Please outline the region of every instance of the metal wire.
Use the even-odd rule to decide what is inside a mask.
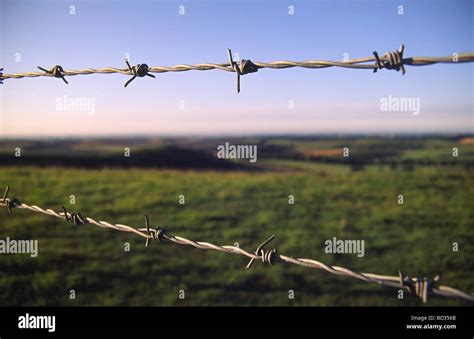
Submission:
[[[204,250],[212,250],[225,253],[245,256],[251,260],[245,268],[250,268],[256,259],[268,264],[281,263],[292,264],[314,269],[322,270],[334,275],[348,277],[363,281],[405,290],[422,299],[425,304],[428,300],[429,294],[451,298],[456,298],[474,302],[474,295],[462,291],[452,287],[440,285],[440,279],[438,275],[432,280],[425,278],[412,278],[405,275],[400,271],[398,276],[392,276],[369,273],[359,273],[344,267],[328,265],[314,259],[296,258],[276,253],[276,249],[266,251],[264,247],[274,239],[274,235],[259,245],[255,252],[249,252],[239,247],[226,245],[222,246],[207,242],[190,240],[184,237],[169,234],[162,228],[150,229],[148,216],[145,216],[145,227],[138,229],[127,225],[110,223],[106,221],[97,220],[90,217],[85,217],[76,212],[70,213],[63,207],[63,212],[57,212],[51,209],[44,209],[38,206],[22,203],[16,198],[7,198],[9,188],[8,185],[0,202],[0,206],[8,207],[10,214],[13,208],[24,209],[63,219],[76,225],[85,224],[92,224],[102,228],[107,228],[122,232],[133,233],[146,239],[146,247],[150,240],[160,241],[165,240],[178,245],[185,245]]]
[[[132,75],[134,80],[136,76],[142,77],[145,75],[154,77],[149,73],[183,72],[186,71],[205,71],[215,69],[228,72],[233,72],[237,73],[237,91],[240,92],[240,76],[245,74],[257,72],[260,69],[266,68],[273,69],[283,69],[295,67],[314,69],[318,69],[332,67],[336,67],[356,69],[366,69],[376,71],[384,68],[386,69],[400,71],[404,74],[406,65],[413,66],[419,66],[430,65],[438,63],[449,63],[454,64],[474,61],[474,53],[467,53],[454,56],[436,57],[413,57],[403,58],[404,45],[401,45],[400,49],[392,52],[386,52],[381,58],[376,51],[371,57],[361,58],[344,61],[327,61],[323,60],[293,61],[253,62],[249,60],[242,60],[237,63],[232,58],[232,53],[230,49],[228,50],[229,56],[229,62],[220,64],[212,63],[204,63],[191,65],[187,64],[181,64],[169,67],[167,66],[159,66],[149,67],[145,64],[139,64],[136,66],[130,67],[127,60],[127,68],[121,68],[107,67],[95,69],[96,68],[87,68],[80,70],[68,70],[64,71],[61,66],[57,65],[53,66],[52,70],[46,70],[42,68],[45,72],[7,73],[0,73],[0,81],[7,79],[16,79],[28,77],[60,77],[65,81],[64,76],[86,75],[93,74],[106,74],[117,73],[127,75]],[[61,72],[53,72],[60,67]],[[143,73],[136,72],[141,69]]]

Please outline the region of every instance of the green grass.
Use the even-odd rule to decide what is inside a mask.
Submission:
[[[474,292],[474,244],[473,225],[474,174],[462,166],[422,166],[409,170],[384,166],[367,166],[357,172],[344,165],[327,165],[301,161],[263,160],[263,164],[280,169],[261,173],[130,169],[83,170],[54,168],[0,167],[0,186],[11,185],[11,194],[24,202],[58,210],[62,205],[97,219],[143,227],[143,214],[148,214],[153,225],[163,226],[172,234],[223,245],[237,243],[250,251],[271,234],[276,234],[275,248],[281,253],[297,257],[314,258],[323,262],[365,272],[394,275],[402,268],[408,274],[432,277],[441,272],[444,284]],[[406,296],[404,300],[396,299],[397,290],[291,265],[266,266],[258,262],[249,270],[243,269],[248,262],[244,257],[174,245],[168,242],[154,243],[146,249],[142,238],[88,225],[75,227],[59,219],[22,210],[14,210],[12,215],[0,209],[0,238],[39,239],[39,254],[36,259],[25,255],[0,255],[0,305],[354,305],[420,305],[419,301]],[[358,258],[352,254],[332,255],[324,253],[324,240],[333,238],[365,240],[365,258]],[[437,297],[430,300],[430,305],[464,305],[459,301]],[[185,289],[186,300],[177,299],[178,289]],[[295,290],[295,300],[287,300],[288,289]],[[185,206],[177,204],[180,193],[186,196]],[[406,196],[404,205],[397,205],[398,194]],[[124,252],[124,242],[131,242],[131,253]],[[69,205],[70,194],[76,195],[76,206]],[[295,205],[288,205],[289,193],[296,197]],[[76,300],[68,299],[70,289],[76,290]],[[459,253],[452,252],[452,244],[459,242]]]

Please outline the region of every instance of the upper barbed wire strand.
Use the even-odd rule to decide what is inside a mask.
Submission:
[[[338,67],[356,69],[367,69],[372,70],[380,68],[375,64],[376,58],[372,57],[361,58],[344,61],[331,61],[319,60],[297,61],[285,61],[287,60],[268,62],[251,62],[260,69],[266,68],[273,69],[283,69],[296,67],[314,69],[333,67]],[[181,72],[195,70],[198,71],[204,71],[216,69],[228,72],[236,72],[229,63],[216,64],[214,63],[201,63],[192,65],[186,64],[181,64],[173,66],[159,66],[149,67],[149,73]],[[438,63],[450,63],[455,64],[469,62],[474,62],[474,53],[466,53],[457,55],[455,59],[454,56],[436,57],[418,57],[402,58],[403,65],[416,66],[430,65]],[[65,70],[64,75],[68,76],[98,74],[106,74],[117,73],[127,75],[132,75],[129,69],[125,68],[103,67],[105,68],[87,68],[79,70]],[[0,79],[16,79],[28,77],[52,77],[55,75],[44,72],[27,72],[23,73],[3,73]],[[385,61],[385,57],[381,57],[380,60]]]
[[[376,283],[380,285],[401,289],[414,293],[414,290],[400,282],[400,276],[390,276],[371,273],[359,273],[343,267],[328,265],[313,259],[299,258],[295,258],[279,254],[275,251],[263,251],[263,248],[260,253],[254,252],[249,252],[239,247],[227,245],[223,246],[213,244],[208,242],[196,241],[179,236],[175,236],[164,233],[160,235],[163,239],[179,245],[186,245],[205,250],[212,250],[232,254],[241,255],[254,260],[262,260],[263,255],[268,256],[262,261],[273,263],[282,263],[293,264],[314,269],[320,269],[334,275],[349,277],[366,282]],[[149,240],[157,240],[153,233],[159,230],[144,228],[137,229],[128,225],[118,224],[114,224],[104,221],[99,221],[89,217],[84,217],[84,222],[103,228],[107,228],[122,232],[132,233]],[[0,206],[9,206],[13,208],[24,209],[63,219],[69,220],[73,214],[66,212],[57,212],[51,209],[44,209],[38,206],[21,203],[16,199],[9,199],[5,197],[8,192],[8,187],[3,200],[0,201]],[[451,298],[457,298],[472,302],[474,302],[474,295],[467,293],[455,288],[441,285],[430,288],[429,292],[435,295]],[[416,278],[409,279],[416,282]],[[12,207],[13,200],[15,203]],[[273,240],[273,236],[269,239]]]

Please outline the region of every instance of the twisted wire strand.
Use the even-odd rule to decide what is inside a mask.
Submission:
[[[98,220],[88,217],[83,217],[84,223],[92,224],[102,228],[107,228],[122,232],[133,233],[148,240],[157,240],[158,231],[161,238],[178,245],[184,245],[194,247],[203,250],[212,250],[220,252],[244,256],[252,260],[261,260],[265,263],[283,263],[292,264],[309,268],[322,270],[334,275],[348,277],[362,281],[405,290],[412,293],[415,293],[413,288],[402,283],[399,276],[392,276],[369,273],[362,273],[356,272],[344,267],[328,265],[314,259],[296,258],[276,253],[276,250],[270,251],[263,251],[249,252],[237,246],[226,245],[222,246],[207,242],[190,240],[184,237],[164,233],[162,229],[152,230],[148,228],[135,228],[127,225],[119,224],[113,224],[106,221]],[[5,206],[10,209],[13,208],[24,209],[43,214],[70,221],[75,213],[63,212],[57,212],[51,209],[44,209],[36,205],[29,205],[24,203],[20,203],[17,199],[6,199],[6,192],[3,200],[0,200],[0,206]],[[474,302],[474,295],[467,293],[455,288],[441,285],[442,286],[432,286],[429,291],[432,294],[448,298],[456,298],[465,300],[470,302]],[[264,243],[264,244],[273,239],[273,236]],[[411,281],[416,282],[415,278],[410,278]]]
[[[287,60],[268,62],[251,62],[259,69],[267,68],[272,69],[283,69],[296,67],[314,69],[333,67],[349,68],[354,69],[365,69],[374,70],[379,69],[378,65],[373,63],[377,60],[374,56],[343,61],[330,61],[320,60],[298,61],[285,61]],[[181,64],[173,66],[159,66],[149,67],[149,73],[183,72],[186,71],[205,71],[215,69],[228,72],[237,72],[230,63],[223,63],[219,64],[213,63],[201,63],[192,65],[186,64]],[[403,65],[416,66],[432,65],[438,63],[450,63],[454,64],[474,61],[474,53],[467,53],[463,54],[459,54],[456,61],[453,60],[453,56],[437,57],[413,57],[401,59]],[[127,75],[133,75],[129,69],[125,68],[103,67],[105,68],[87,68],[79,70],[66,70],[62,73],[66,76],[97,74],[106,74],[117,73]],[[1,80],[10,79],[16,79],[28,77],[53,77],[56,75],[46,72],[27,72],[23,73],[3,73],[0,77]],[[389,54],[387,54],[379,59],[382,61],[389,62]]]

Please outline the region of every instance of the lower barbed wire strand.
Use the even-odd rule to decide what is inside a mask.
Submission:
[[[179,245],[186,245],[205,250],[212,250],[227,253],[241,255],[251,259],[258,260],[262,259],[262,255],[270,255],[266,259],[274,263],[282,263],[293,264],[314,269],[322,270],[334,275],[348,277],[366,282],[375,283],[385,286],[411,291],[409,287],[401,284],[400,277],[394,276],[388,276],[370,273],[359,273],[343,267],[327,265],[314,259],[299,258],[295,258],[271,252],[261,251],[261,254],[251,253],[237,246],[221,246],[206,242],[195,241],[179,236],[175,236],[164,233],[162,238]],[[119,224],[114,224],[104,221],[98,221],[89,217],[84,217],[86,222],[102,228],[107,228],[123,232],[133,233],[147,239],[154,238],[145,229],[141,228],[137,229],[127,225]],[[451,298],[459,298],[467,301],[474,302],[474,297],[473,295],[451,287],[441,285],[433,288],[429,291],[436,295]],[[34,212],[52,216],[62,219],[66,218],[64,212],[57,212],[51,209],[44,209],[38,206],[21,203],[14,208],[30,210]],[[0,205],[7,206],[10,200],[0,201]],[[68,218],[73,214],[67,213]]]

